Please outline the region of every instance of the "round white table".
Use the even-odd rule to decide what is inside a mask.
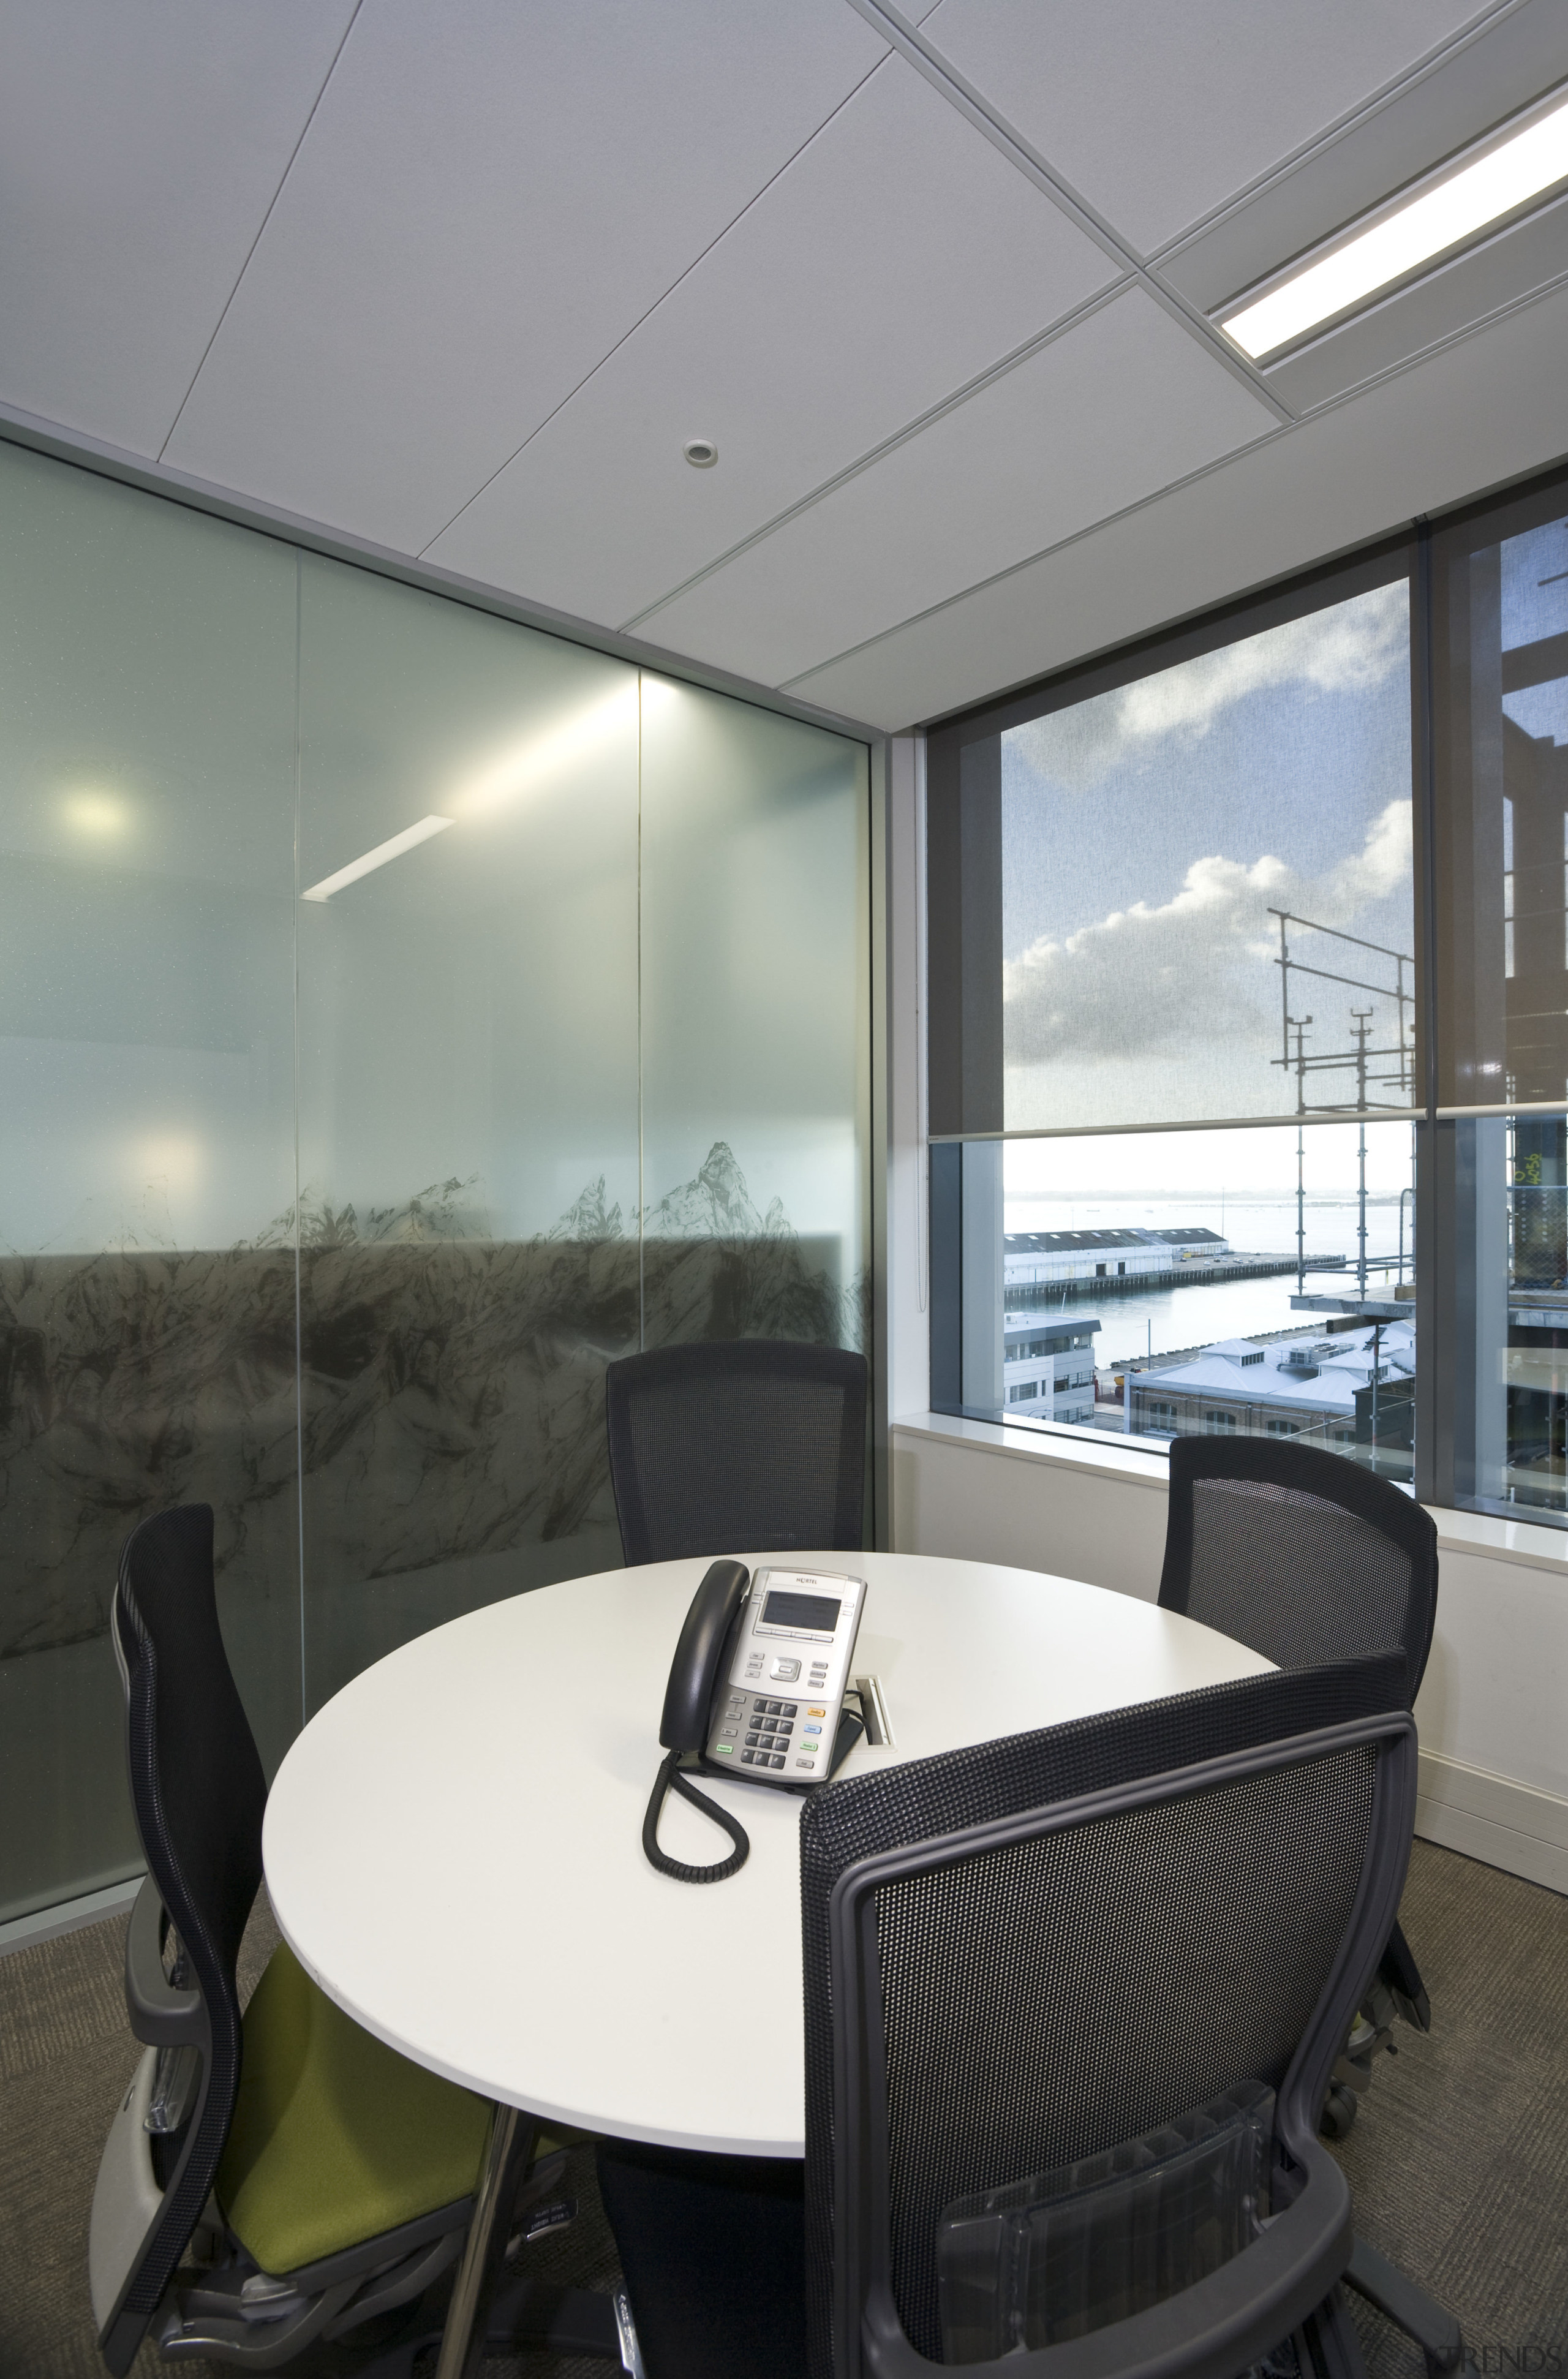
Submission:
[[[411,1641],[349,1683],[307,1726],[283,1760],[266,1808],[263,1861],[281,1932],[323,1990],[372,2033],[429,2069],[543,2120],[693,2149],[787,2157],[803,2155],[803,2054],[798,1858],[799,1797],[728,1777],[703,1787],[738,1814],[752,1841],[749,1863],[727,1881],[697,1887],[657,1874],[642,1855],[641,1823],[660,1757],[657,1734],[670,1659],[705,1561],[692,1560],[583,1576],[489,1606]],[[851,1570],[869,1581],[852,1672],[881,1679],[896,1747],[856,1746],[840,1776],[1267,1671],[1263,1658],[1190,1620],[1119,1594],[1033,1572],[953,1560],[870,1552],[790,1555],[790,1567]],[[671,1794],[661,1820],[660,1842],[675,1857],[706,1863],[729,1854],[719,1829]]]

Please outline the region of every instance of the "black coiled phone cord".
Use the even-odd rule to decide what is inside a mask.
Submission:
[[[689,1883],[707,1883],[724,1879],[738,1871],[749,1858],[749,1839],[738,1821],[694,1786],[677,1766],[681,1754],[672,1750],[662,1762],[644,1819],[642,1845],[649,1861],[657,1871]],[[671,1859],[661,1849],[657,1841],[657,1825],[665,1796],[671,1787],[724,1829],[736,1847],[726,1860],[708,1866],[694,1866]]]

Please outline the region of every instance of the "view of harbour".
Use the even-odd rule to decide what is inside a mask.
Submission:
[[[1068,1298],[1060,1286],[1010,1289],[1009,1310],[1091,1312],[1101,1323],[1094,1341],[1095,1363],[1103,1370],[1125,1360],[1301,1326],[1304,1318],[1290,1306],[1297,1285],[1294,1270],[1272,1277],[1197,1281],[1167,1288],[1113,1293],[1086,1303],[1084,1286],[1075,1284]],[[1007,1233],[1205,1227],[1224,1238],[1234,1254],[1252,1254],[1294,1262],[1297,1246],[1296,1200],[1254,1194],[1231,1197],[1187,1195],[1175,1198],[1007,1196],[1005,1225]],[[1352,1195],[1308,1199],[1304,1206],[1307,1259],[1344,1256],[1344,1270],[1309,1272],[1308,1293],[1353,1292],[1357,1251],[1358,1201]],[[1404,1200],[1402,1240],[1398,1196],[1368,1196],[1367,1243],[1371,1294],[1393,1295],[1398,1250],[1404,1245],[1405,1279],[1411,1277],[1411,1200]]]

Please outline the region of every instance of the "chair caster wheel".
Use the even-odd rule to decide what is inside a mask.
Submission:
[[[1343,2140],[1349,2132],[1355,2121],[1357,2110],[1357,2099],[1352,2092],[1337,2085],[1330,2088],[1320,2118],[1319,2130],[1321,2136],[1332,2142]]]

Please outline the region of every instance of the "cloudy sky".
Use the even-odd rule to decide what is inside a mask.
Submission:
[[[1018,1129],[1290,1114],[1296,1093],[1277,1065],[1281,1038],[1276,907],[1407,953],[1413,948],[1407,595],[1400,581],[1017,729],[1003,736],[1005,1002],[1008,1127]],[[1314,1016],[1308,1048],[1347,1048],[1350,1008],[1372,1004],[1379,1042],[1392,1038],[1393,1002],[1297,979],[1292,1013]],[[1293,956],[1392,984],[1392,964],[1316,936],[1293,936]],[[1309,1096],[1348,1101],[1353,1076],[1322,1076]]]

